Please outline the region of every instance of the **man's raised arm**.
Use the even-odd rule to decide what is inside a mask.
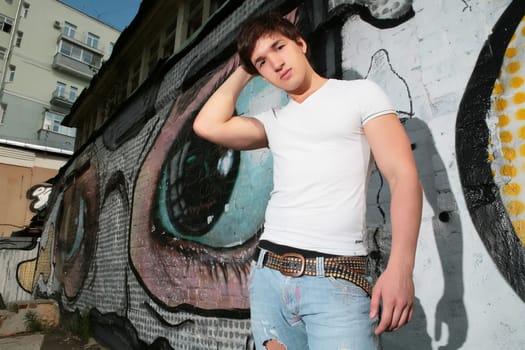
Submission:
[[[194,122],[193,127],[196,134],[209,141],[226,147],[240,150],[244,150],[260,148],[267,146],[267,140],[265,130],[261,122],[254,118],[237,116],[233,116],[236,102],[242,90],[253,76],[245,71],[243,67],[239,66],[212,95],[204,105],[198,114]]]

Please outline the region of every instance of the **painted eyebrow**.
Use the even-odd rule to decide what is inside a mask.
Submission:
[[[281,44],[281,43],[285,41],[282,39],[278,39],[272,43],[271,48],[274,49]],[[258,56],[254,61],[254,65],[255,65],[259,62],[265,59],[265,56]]]

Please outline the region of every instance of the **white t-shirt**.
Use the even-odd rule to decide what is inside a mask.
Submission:
[[[301,103],[292,100],[284,107],[271,110],[255,116],[264,125],[274,164],[273,178],[274,186],[266,211],[264,230],[261,238],[279,244],[330,254],[351,256],[368,254],[362,240],[365,227],[366,193],[371,159],[369,146],[363,131],[363,125],[374,118],[395,112],[388,98],[378,85],[368,80],[354,80],[350,81],[328,80],[323,86]]]

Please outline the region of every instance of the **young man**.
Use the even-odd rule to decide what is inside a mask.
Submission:
[[[237,39],[241,64],[208,100],[195,119],[194,130],[199,136],[226,147],[246,150],[269,146],[274,159],[274,187],[266,212],[265,225],[253,265],[250,285],[251,321],[255,343],[258,349],[378,349],[378,335],[385,331],[397,330],[412,318],[414,291],[412,277],[417,237],[420,223],[422,196],[410,143],[387,97],[377,85],[367,80],[341,81],[323,78],[315,72],[307,58],[307,44],[294,25],[278,16],[266,15],[245,22]],[[387,267],[370,292],[369,279],[364,272],[366,249],[362,241],[365,230],[366,189],[371,158],[371,152],[391,191],[392,250]],[[243,88],[254,75],[260,75],[270,83],[286,92],[291,98],[287,105],[252,117],[232,116],[237,99]]]

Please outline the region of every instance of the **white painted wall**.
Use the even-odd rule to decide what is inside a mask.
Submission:
[[[32,300],[33,298],[31,294],[23,290],[19,285],[17,281],[17,274],[18,270],[17,268],[20,263],[26,262],[37,257],[38,249],[39,245],[37,244],[34,249],[30,250],[14,249],[0,249],[0,266],[2,267],[0,270],[0,293],[5,303],[8,303],[25,300]]]
[[[492,28],[510,2],[506,0],[452,1],[430,1],[414,0],[415,16],[403,24],[391,29],[378,29],[363,21],[357,16],[349,18],[343,29],[343,71],[353,71],[364,77],[370,68],[372,56],[381,48],[387,51],[392,67],[407,83],[412,99],[415,116],[426,123],[432,134],[437,151],[445,167],[461,220],[461,229],[463,240],[463,277],[465,292],[463,298],[468,321],[467,338],[460,349],[525,349],[525,304],[515,293],[497,269],[472,223],[464,200],[457,167],[455,151],[455,126],[458,107],[480,51]],[[432,340],[432,348],[437,349],[447,343],[449,330],[443,327],[441,339],[437,339],[435,331],[437,306],[443,291],[443,275],[432,225],[433,212],[426,199],[420,235],[415,273],[416,294],[420,301],[426,317],[427,331]],[[407,93],[401,89],[396,76],[383,71],[378,67],[372,78],[385,88],[398,109],[405,110],[408,103]]]

